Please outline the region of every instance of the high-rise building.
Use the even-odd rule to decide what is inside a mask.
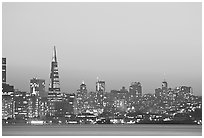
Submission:
[[[45,80],[34,78],[30,80],[30,95],[28,99],[28,117],[31,118],[35,117],[39,117],[45,114],[43,113],[42,108],[45,109],[44,106],[45,102],[42,101],[42,99],[45,94]]]
[[[164,80],[162,83],[162,88],[163,90],[167,90],[168,88],[168,83]]]
[[[12,86],[8,84],[6,84],[6,58],[2,58],[2,119],[13,118],[14,116],[14,105],[13,100],[14,102],[13,98],[14,96],[14,86]]]
[[[29,95],[28,98],[28,117],[31,118],[39,117],[39,98],[37,96]]]
[[[56,49],[54,45],[54,47],[53,58],[51,63],[51,67],[50,80],[49,91],[49,95],[53,93],[59,93],[60,91],[60,83],[59,78],[58,65],[56,53]]]
[[[80,91],[84,94],[82,95],[87,95],[87,91],[86,84],[84,82],[84,80],[80,86]]]
[[[129,93],[133,95],[133,97],[141,97],[142,95],[142,87],[140,82],[132,82],[129,88]]]
[[[6,58],[2,58],[2,83],[6,83]]]
[[[104,100],[105,86],[105,81],[101,80],[97,80],[99,79],[97,78],[96,86],[97,98],[97,107],[99,108],[103,108],[104,106]]]
[[[177,100],[182,100],[189,99],[191,95],[193,95],[192,87],[182,86],[178,86],[180,87],[176,87],[175,90],[174,90],[177,96],[176,97]]]
[[[58,65],[56,53],[56,49],[54,45],[54,47],[53,58],[51,64],[50,82],[49,86],[48,99],[49,114],[50,116],[54,116],[57,111],[56,103],[62,101],[62,95],[60,91],[60,83],[59,78]]]
[[[88,104],[87,97],[87,89],[85,83],[84,82],[84,80],[80,86],[80,89],[77,90],[76,101],[77,99],[77,109],[79,113],[85,112],[87,104]]]
[[[92,91],[88,93],[88,100],[89,108],[95,109],[97,104],[97,94],[94,90],[94,92]]]
[[[14,97],[14,86],[12,86],[8,84],[2,83],[2,119],[13,118],[14,118],[14,109],[15,107],[13,102],[14,100],[13,101]]]
[[[114,104],[110,105],[115,108],[114,110],[118,109],[116,110],[118,111],[124,111],[126,108],[127,102],[127,98],[126,100],[128,92],[125,88],[126,87],[122,87],[122,89],[120,91],[116,90],[111,90],[110,95],[109,102]],[[113,109],[112,110],[113,112]]]
[[[161,88],[157,88],[156,90],[155,88],[155,96],[157,99],[161,99],[162,95],[162,89]]]
[[[162,83],[162,99],[167,100],[168,98],[168,94],[169,96],[168,91],[168,83],[164,80]]]
[[[57,107],[58,105],[57,111],[57,115],[55,116],[67,117],[74,114],[74,109],[75,95],[74,93],[70,94],[67,94],[63,93],[63,98],[62,102],[58,102]]]
[[[28,93],[17,90],[15,90],[14,93],[14,103],[15,107],[14,112],[15,112],[14,114],[16,119],[26,119],[28,116],[28,98],[30,94]]]
[[[41,79],[34,78],[30,80],[30,91],[31,95],[36,95],[42,97],[44,97],[45,93],[45,80]]]
[[[44,117],[48,114],[48,101],[47,97],[41,97],[39,105],[39,116],[43,118]]]
[[[75,98],[75,94],[73,93],[71,94],[67,94],[69,104],[67,104],[69,105],[65,107],[67,107],[67,111],[66,114],[74,114],[74,108]]]
[[[130,108],[131,106],[136,104],[138,101],[138,99],[142,97],[142,87],[140,82],[132,82],[130,86],[129,87],[129,91],[127,95],[127,99],[126,97],[127,101],[127,103]]]
[[[100,91],[105,92],[105,81],[99,80],[97,78],[96,87],[96,91],[99,92]]]

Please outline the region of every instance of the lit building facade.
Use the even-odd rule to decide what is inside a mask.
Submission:
[[[34,78],[30,80],[30,96],[28,96],[28,117],[30,118],[41,117],[46,115],[46,113],[47,107],[46,109],[47,103],[45,99],[44,101],[45,90],[45,80],[41,79]]]
[[[125,103],[125,99],[118,99],[114,101],[114,107],[119,111],[124,111],[122,112],[126,111],[127,108]]]
[[[191,87],[183,86],[178,86],[180,87],[176,87],[174,90],[174,92],[175,92],[177,96],[176,95],[176,99],[180,101],[185,100],[187,100],[191,98],[189,97],[193,95],[193,91]]]
[[[129,85],[128,99],[128,100],[130,103],[134,103],[137,97],[138,98],[142,96],[142,86],[140,82],[132,82],[130,86]]]
[[[15,90],[14,95],[14,108],[15,106],[14,114],[16,119],[24,119],[28,118],[28,98],[30,95],[29,93],[20,91],[19,90]]]
[[[47,97],[40,97],[39,108],[39,117],[41,118],[45,117],[48,113],[48,101]]]
[[[96,85],[96,92],[101,92],[99,91],[104,92],[105,92],[105,81],[101,80],[97,80]]]
[[[96,100],[97,98],[97,103],[96,103],[98,108],[103,108],[104,106],[104,100],[105,86],[105,81],[101,80],[97,80],[96,85],[96,90],[97,96]]]
[[[155,97],[159,100],[168,100],[169,99],[169,95],[171,95],[172,94],[170,90],[169,88],[168,90],[168,83],[164,80],[162,83],[162,87],[160,88],[155,89]]]
[[[80,84],[80,89],[77,90],[77,94],[76,98],[77,102],[77,107],[78,113],[82,113],[85,112],[87,105],[88,107],[87,94],[87,90],[86,86],[84,82],[82,82],[81,86]]]
[[[14,107],[15,109],[14,102],[14,86],[7,84],[6,83],[6,58],[2,58],[2,119],[13,118],[14,118]]]
[[[163,100],[167,100],[168,98],[168,83],[164,80],[162,83],[162,98]]]
[[[28,98],[28,117],[31,118],[39,117],[39,102],[40,102],[38,97],[33,95],[30,95]]]
[[[41,79],[34,78],[30,80],[30,93],[33,95],[40,96],[38,97],[43,97],[45,94],[44,95],[45,91],[45,80]]]
[[[127,102],[128,98],[127,100],[128,91],[124,88],[126,87],[122,87],[122,89],[118,91],[119,90],[111,90],[110,95],[109,101],[107,101],[111,104],[108,106],[112,106],[113,108],[112,107],[111,112],[115,111],[114,110],[118,112],[122,112],[120,111],[124,112],[127,108]]]
[[[48,102],[47,97],[39,97],[31,95],[29,96],[27,96],[28,106],[28,118],[43,118],[49,113],[48,110],[49,112],[48,107]]]
[[[13,100],[14,102],[13,98],[14,100],[14,86],[12,86],[8,84],[2,83],[2,118],[4,119],[11,118],[15,117],[13,116],[14,114],[14,105]]]
[[[89,92],[87,97],[88,101],[89,109],[92,109],[90,110],[95,109],[96,109],[97,105],[96,107],[97,103],[97,93],[92,91],[90,92]]]
[[[162,89],[161,88],[157,88],[156,90],[155,88],[155,96],[157,99],[161,99],[162,95]]]
[[[61,102],[57,102],[56,104],[56,108],[57,112],[56,111],[55,116],[60,117],[67,117],[74,114],[74,106],[75,94],[71,94],[63,93],[62,96],[63,94],[62,98],[63,97]]]
[[[74,114],[74,105],[76,100],[75,96],[77,96],[73,93],[69,94],[67,94],[67,99],[68,105],[66,107],[66,115],[69,114]]]

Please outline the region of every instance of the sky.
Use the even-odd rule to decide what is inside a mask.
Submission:
[[[195,3],[187,2],[177,3],[161,3],[157,2],[151,3],[141,3],[137,2],[129,3],[89,3],[21,3],[4,2],[2,8],[2,56],[7,58],[7,83],[14,85],[15,88],[24,91],[29,91],[29,81],[34,77],[46,80],[46,90],[48,90],[50,71],[54,45],[56,46],[60,80],[61,92],[71,93],[76,92],[83,80],[87,86],[88,91],[95,91],[96,79],[98,77],[106,82],[106,91],[114,90],[119,90],[124,86],[128,89],[131,82],[141,82],[143,93],[153,93],[156,88],[161,87],[161,84],[164,79],[168,82],[168,86],[172,88],[183,85],[192,87],[195,95],[202,95],[202,3],[197,2]]]

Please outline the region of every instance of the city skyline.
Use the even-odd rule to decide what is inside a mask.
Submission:
[[[171,88],[182,85],[191,86],[195,95],[202,95],[201,47],[201,3],[176,3],[166,4],[162,3],[156,4],[147,3],[149,4],[140,3],[128,4],[112,3],[108,4],[86,3],[67,3],[63,4],[41,3],[30,4],[26,3],[3,3],[3,38],[2,55],[7,58],[7,82],[15,86],[15,88],[29,92],[29,80],[34,77],[41,79],[45,79],[46,90],[48,90],[50,68],[52,59],[52,51],[54,44],[57,48],[58,66],[59,71],[61,92],[66,92],[71,93],[76,92],[80,84],[84,79],[88,91],[95,91],[96,78],[98,77],[106,81],[106,91],[115,90],[120,90],[124,85],[127,89],[131,82],[141,82],[143,93],[153,93],[156,88],[161,87],[161,83],[165,78]],[[134,15],[139,19],[133,20]],[[174,12],[169,9],[174,8]],[[165,13],[169,15],[167,19]],[[154,11],[150,14],[150,10]],[[70,18],[66,20],[65,17]]]

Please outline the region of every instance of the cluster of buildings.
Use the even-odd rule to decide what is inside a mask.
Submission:
[[[142,121],[167,121],[175,119],[179,117],[185,119],[185,115],[193,117],[194,112],[202,109],[202,101],[201,97],[193,95],[192,87],[183,86],[177,87],[173,89],[168,87],[168,83],[165,81],[162,82],[162,87],[155,89],[155,94],[142,94],[142,86],[140,82],[132,82],[129,87],[128,91],[124,86],[119,90],[111,90],[110,92],[106,92],[105,87],[105,81],[97,79],[96,86],[96,90],[92,92],[88,92],[85,82],[82,83],[76,93],[69,94],[60,92],[60,86],[57,57],[56,56],[56,50],[54,46],[53,58],[51,64],[50,82],[48,92],[45,89],[45,80],[41,79],[33,78],[30,81],[30,92],[24,92],[16,89],[12,86],[6,83],[6,58],[2,58],[2,119],[5,120],[15,120],[15,122],[21,122],[26,123],[31,122],[34,120],[42,120],[53,123],[100,123],[138,123]],[[199,120],[194,118],[194,122]]]

